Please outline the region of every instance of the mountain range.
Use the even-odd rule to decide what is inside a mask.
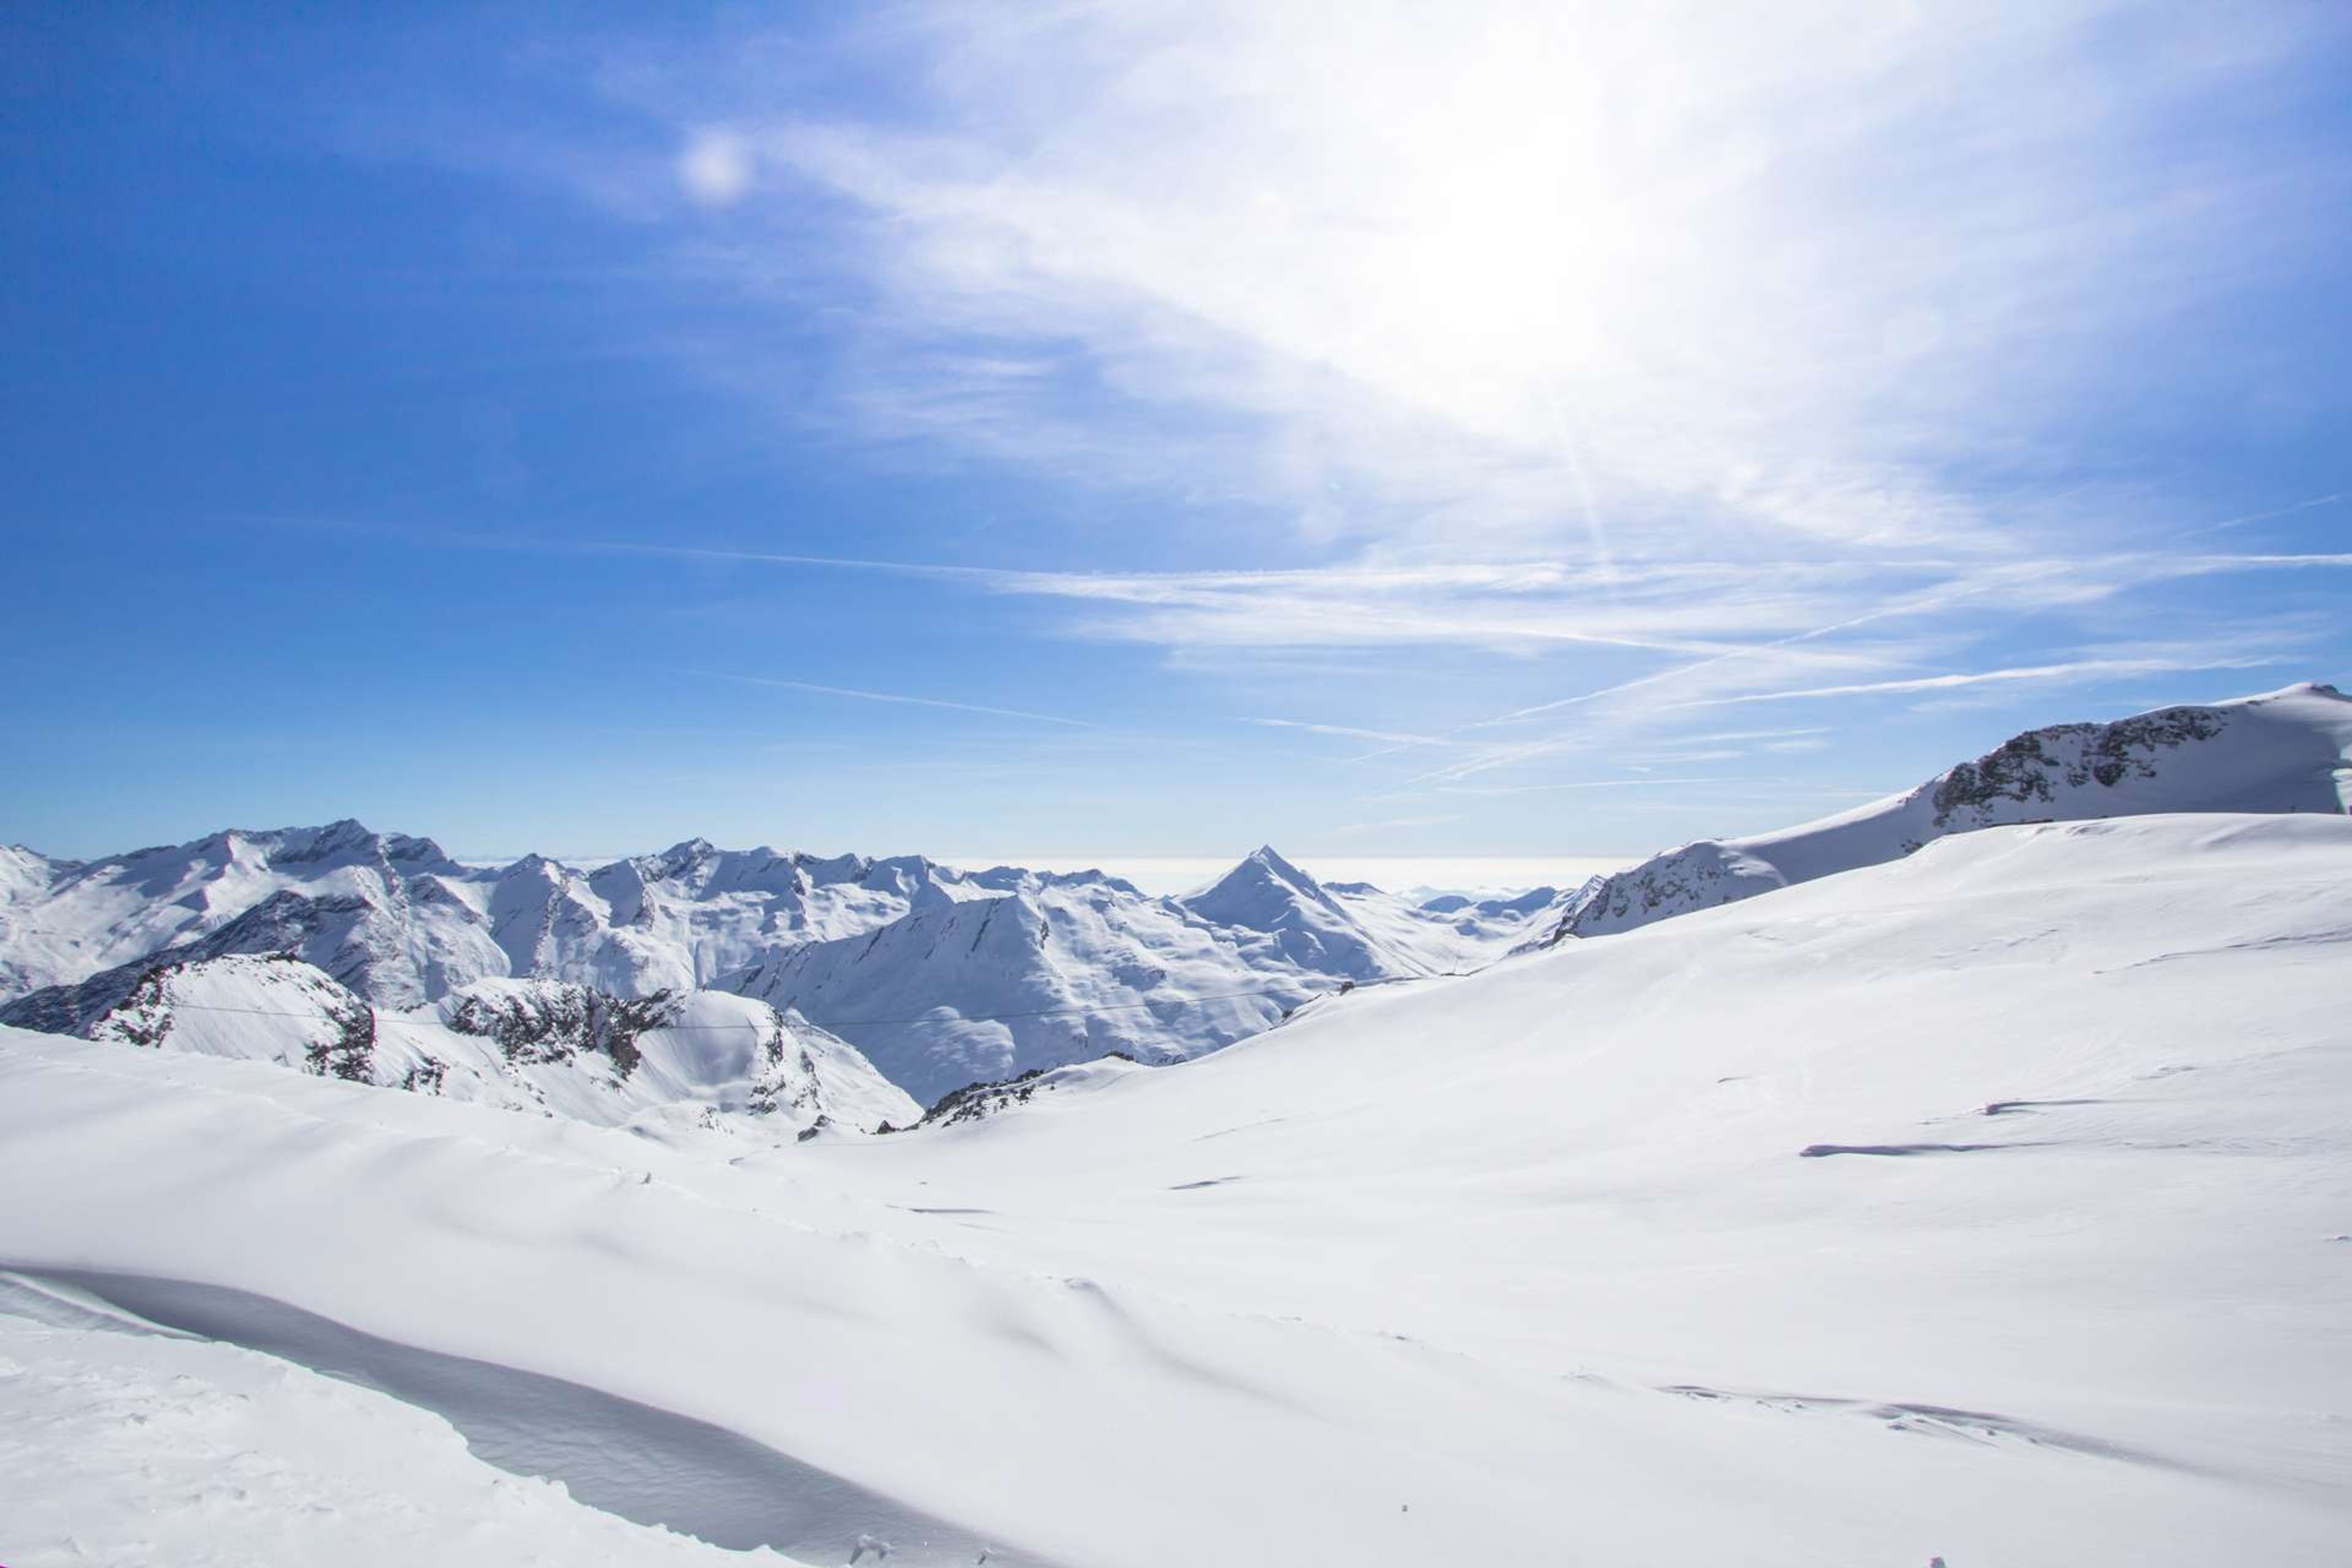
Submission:
[[[839,1126],[896,1123],[956,1089],[1115,1056],[1150,1066],[1187,1059],[1266,1030],[1308,1001],[1339,989],[1472,972],[1516,951],[1613,933],[1826,876],[1900,859],[1937,838],[1994,826],[2176,812],[2342,813],[2352,797],[2352,699],[2309,683],[2238,700],[2030,731],[1908,791],[1844,814],[1768,835],[1689,843],[1563,894],[1547,887],[1510,899],[1406,900],[1363,883],[1322,883],[1267,846],[1189,897],[1156,897],[1103,871],[962,870],[928,859],[723,850],[695,838],[656,854],[581,868],[535,854],[496,867],[458,862],[432,841],[340,821],[323,827],[241,831],[84,862],[0,848],[0,1021],[53,1032],[154,1031],[152,1017],[110,1025],[127,1006],[291,987],[278,1011],[368,1009],[381,1039],[414,1041],[484,1005],[485,988],[560,1011],[616,1016],[632,1002],[686,1011],[757,1005],[742,1028],[766,1038],[804,1038],[858,1089],[802,1101]],[[556,1092],[507,1061],[476,1062],[462,1027],[427,1050],[469,1094],[583,1108],[592,1121],[646,1114],[642,1095]],[[758,1072],[705,1065],[682,1101],[689,1114],[733,1115],[758,1089]],[[211,974],[207,963],[230,957],[298,959],[316,973],[245,966]],[[395,1082],[418,1065],[387,1044],[375,1056]],[[306,1062],[312,1042],[288,1037],[267,1050]],[[611,1055],[574,1047],[566,1071]],[[869,1073],[912,1099],[878,1096]]]
[[[550,980],[619,1000],[717,991],[751,997],[816,1023],[856,1045],[893,1080],[925,1101],[971,1082],[1121,1052],[1149,1062],[1181,1059],[1263,1030],[1301,1002],[1341,984],[1403,980],[1478,966],[1528,939],[1545,898],[1421,908],[1361,883],[1328,889],[1266,847],[1192,898],[1155,897],[1099,870],[1062,875],[1003,867],[971,873],[917,856],[881,859],[719,849],[702,839],[583,869],[533,854],[498,867],[460,863],[430,839],[376,832],[348,819],[321,827],[224,831],[193,842],[77,862],[10,847],[0,859],[0,1019],[48,1031],[88,1032],[161,964],[188,965],[233,955],[293,955],[379,1010],[409,1015],[489,979]]]

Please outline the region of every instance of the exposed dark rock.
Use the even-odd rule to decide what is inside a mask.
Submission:
[[[305,1057],[308,1070],[321,1076],[331,1076],[355,1082],[373,1083],[374,1079],[375,1016],[373,1009],[354,996],[335,1005],[327,1015],[339,1031],[336,1039],[310,1046]]]
[[[2153,778],[2158,775],[2157,754],[2189,742],[2210,740],[2221,731],[2223,717],[2209,709],[2183,707],[2102,724],[2079,723],[2055,726],[2020,734],[1972,763],[1960,763],[1936,784],[1932,798],[1937,826],[1950,826],[1955,815],[1973,808],[1979,812],[1998,802],[2054,802],[2058,785],[2078,790],[2093,783],[2110,789],[2126,777]]]
[[[446,1011],[446,1023],[459,1032],[490,1038],[500,1047],[509,1063],[523,1065],[569,1060],[584,1049],[609,1055],[624,1079],[639,1064],[638,1036],[669,1023],[676,1013],[674,994],[663,989],[643,998],[622,998],[576,984],[543,984],[526,990],[478,993],[458,996]]]

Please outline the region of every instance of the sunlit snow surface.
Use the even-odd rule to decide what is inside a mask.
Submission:
[[[133,1276],[68,1273],[35,1279],[0,1277],[0,1311],[15,1310],[46,1321],[190,1333],[252,1349],[375,1390],[447,1419],[478,1458],[511,1474],[561,1479],[575,1500],[637,1522],[665,1526],[718,1546],[743,1550],[775,1544],[823,1562],[852,1550],[861,1534],[887,1540],[908,1568],[973,1562],[987,1542],[719,1427],[559,1380],[376,1339],[306,1312],[241,1291]]]
[[[979,1122],[886,1138],[776,1145],[625,1132],[299,1076],[274,1066],[0,1033],[0,1257],[16,1268],[107,1269],[250,1290],[385,1340],[557,1378],[714,1425],[902,1505],[1074,1565],[1559,1563],[2339,1564],[2352,1525],[2352,821],[2201,815],[1989,829],[1932,843],[1909,858],[1514,961],[1479,975],[1397,985],[1318,1003],[1287,1026],[1193,1064],[1086,1080]]]
[[[790,1568],[786,1559],[766,1551],[748,1557],[580,1505],[552,1482],[502,1474],[471,1454],[446,1422],[391,1399],[236,1347],[141,1331],[144,1326],[0,1276],[0,1557],[16,1568],[100,1563],[117,1568],[250,1568],[256,1564],[334,1564],[336,1568],[510,1568],[528,1563],[638,1563],[672,1568]]]

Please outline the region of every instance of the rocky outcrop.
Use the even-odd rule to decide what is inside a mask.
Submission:
[[[1900,858],[1948,835],[2004,825],[2178,812],[2343,812],[2352,801],[2352,702],[2328,685],[2305,685],[2224,704],[2168,708],[2105,723],[2071,723],[2025,731],[1905,794],[1822,822],[1751,838],[1700,841],[1662,853],[1631,868],[1591,881],[1569,901],[1547,942],[1609,934],[1832,874]]]

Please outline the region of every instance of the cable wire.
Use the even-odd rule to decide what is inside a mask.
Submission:
[[[1166,1006],[1185,1006],[1218,1001],[1298,995],[1294,987],[1174,997],[1094,1006],[1041,1009],[988,1014],[835,1020],[801,1019],[815,1027],[828,1029],[962,1023],[1064,1016],[1085,1016]],[[174,1002],[168,1004],[173,1009],[304,1020],[339,1021],[328,1013],[247,1008],[205,1004]],[[1307,992],[1295,1005],[1360,989],[1444,976],[1397,976],[1347,984]],[[380,1026],[449,1029],[446,1023],[387,1016],[365,1002]],[[744,1023],[722,1024],[656,1024],[652,1028],[684,1030],[720,1030],[754,1026]],[[782,1016],[792,1005],[774,1008]]]

